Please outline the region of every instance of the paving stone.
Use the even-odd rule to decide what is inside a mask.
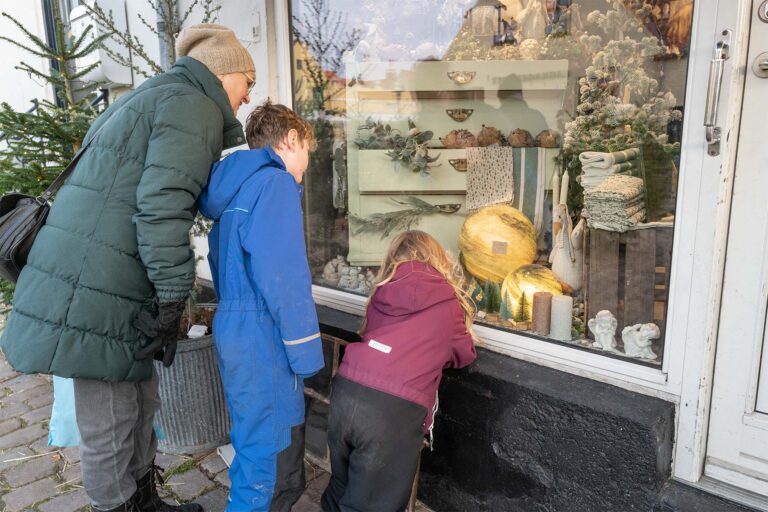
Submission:
[[[30,426],[20,429],[0,437],[0,450],[13,447],[27,445],[43,436],[47,435],[47,430],[43,428],[40,424]]]
[[[56,481],[51,478],[37,481],[12,491],[4,495],[2,499],[6,506],[5,512],[19,512],[33,504],[46,500],[57,493],[56,485]]]
[[[68,447],[63,449],[62,451],[67,461],[71,464],[75,464],[80,462],[79,447],[75,446],[73,447]]]
[[[21,419],[28,425],[38,423],[44,421],[49,421],[51,416],[52,407],[51,405],[47,405],[31,411],[21,416]]]
[[[38,507],[41,512],[74,512],[90,504],[90,501],[82,489],[79,489],[56,497]]]
[[[59,450],[59,448],[54,446],[49,446],[48,444],[47,425],[44,428],[47,434],[39,438],[29,445],[32,450],[39,454],[45,454],[53,452]],[[45,424],[35,424],[43,427]]]
[[[51,456],[46,456],[28,460],[21,464],[6,472],[4,478],[13,488],[17,488],[37,480],[54,475],[60,470],[60,464],[53,460]]]
[[[37,374],[32,375],[28,374],[22,374],[3,383],[3,387],[8,388],[12,393],[16,393],[25,390],[34,388],[43,384],[51,385],[49,380],[45,377]]]
[[[214,480],[219,484],[229,489],[231,486],[231,481],[229,477],[229,471],[225,470],[220,473],[216,476]]]
[[[202,460],[200,467],[205,474],[210,478],[215,478],[215,475],[227,469],[227,465],[226,464],[216,451],[214,451]]]
[[[216,489],[195,499],[194,502],[199,504],[207,512],[224,512],[228,503],[228,493],[221,489]]]
[[[0,382],[2,382],[10,380],[20,375],[8,364],[4,360],[2,365],[0,365]]]
[[[26,401],[30,408],[35,409],[53,404],[53,395],[52,390],[50,393],[43,395],[37,396]]]
[[[22,427],[22,421],[18,418],[11,418],[0,423],[0,436],[5,435],[18,429]]]
[[[79,484],[82,480],[81,468],[79,462],[66,468],[61,474],[61,479],[63,483],[75,484]]]
[[[165,470],[168,470],[174,467],[178,466],[189,459],[182,456],[170,454],[164,454],[158,452],[155,457],[155,464],[159,466]]]
[[[20,416],[32,410],[32,408],[26,404],[22,403],[14,403],[7,406],[0,406],[0,421]]]
[[[42,384],[33,388],[25,389],[17,392],[13,392],[3,397],[2,402],[4,404],[20,403],[43,396],[52,395],[52,387],[48,384]]]
[[[4,472],[25,462],[25,460],[19,460],[28,457],[36,454],[28,447],[17,447],[4,451],[0,456],[0,472]]]
[[[214,483],[198,469],[194,468],[192,470],[172,476],[168,483],[173,493],[184,501],[189,501],[209,490],[215,487]]]

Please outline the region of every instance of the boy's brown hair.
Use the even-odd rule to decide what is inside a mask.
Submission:
[[[253,110],[247,118],[245,132],[249,148],[278,147],[291,129],[295,129],[298,133],[299,140],[306,142],[309,146],[310,151],[314,151],[316,147],[313,130],[308,122],[289,108],[281,104],[273,104],[268,98],[264,103]]]

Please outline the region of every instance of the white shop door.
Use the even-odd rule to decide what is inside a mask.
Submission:
[[[768,496],[768,349],[766,324],[768,303],[768,5],[761,0],[755,0],[753,7],[742,116],[739,137],[736,169],[716,359],[705,474],[710,477],[764,496]],[[699,222],[709,222],[705,217]]]

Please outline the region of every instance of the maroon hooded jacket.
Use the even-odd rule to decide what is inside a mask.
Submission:
[[[432,424],[437,392],[444,368],[462,368],[477,359],[474,343],[465,326],[463,311],[451,285],[432,267],[419,261],[408,261],[399,265],[392,280],[376,289],[367,312],[367,326],[361,343],[347,345],[338,375],[357,383],[423,405],[427,410],[424,426],[425,433],[429,432]]]

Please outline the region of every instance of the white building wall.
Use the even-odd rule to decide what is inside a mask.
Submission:
[[[0,82],[0,101],[8,103],[14,110],[25,111],[32,106],[31,101],[36,98],[52,99],[53,93],[52,89],[42,84],[40,80],[31,78],[28,74],[14,68],[22,61],[41,71],[47,70],[49,63],[44,59],[35,56],[5,41],[0,41],[0,74],[3,78]],[[15,18],[26,28],[37,35],[45,38],[44,21],[41,1],[26,1],[12,2],[7,0],[2,3],[2,10]],[[8,19],[0,16],[0,34],[26,45],[26,35]]]

